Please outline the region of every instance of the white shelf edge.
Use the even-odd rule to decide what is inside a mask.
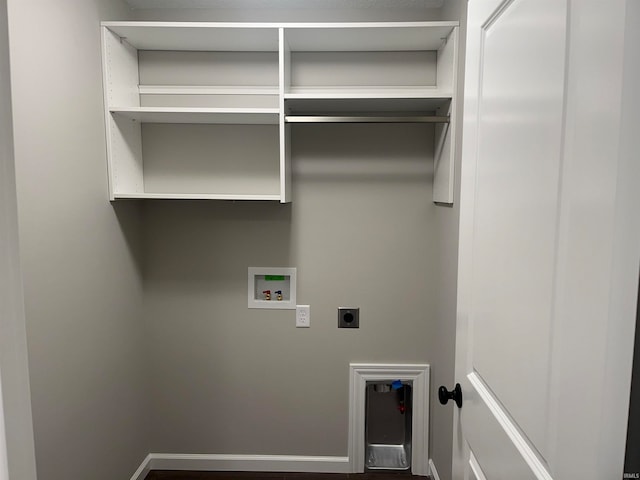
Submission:
[[[134,113],[138,112],[143,113],[190,113],[237,114],[279,114],[279,108],[240,108],[198,107],[112,107],[108,110],[113,113],[125,113],[129,112]]]
[[[394,87],[292,87],[289,92],[284,93],[284,99],[387,99],[400,98],[439,99],[449,99],[453,97],[451,91],[441,90],[436,87]]]
[[[140,95],[271,95],[278,96],[280,87],[276,86],[271,87],[267,86],[198,86],[182,85],[178,86],[172,85],[139,85],[138,89]]]
[[[131,193],[115,192],[113,196],[114,200],[123,199],[173,199],[196,200],[202,199],[207,200],[255,200],[276,201],[280,201],[280,194],[213,194],[197,193],[191,194],[157,193]]]
[[[276,108],[216,108],[180,107],[110,107],[108,112],[142,123],[170,123],[231,124],[254,124],[275,125],[279,123],[280,110]]]
[[[291,87],[289,91],[284,93],[284,99],[348,98],[452,98],[452,91],[442,90],[435,86],[414,87],[396,86],[369,87],[349,86],[327,86],[325,87]],[[154,95],[269,95],[275,96],[279,95],[278,87],[220,87],[198,86],[159,86],[139,85],[139,94]],[[243,109],[255,113],[274,113],[278,108],[214,108],[192,107],[111,107],[110,111],[116,111],[140,109],[155,109],[147,111],[180,111],[184,114],[188,111],[216,112],[223,113],[227,111],[234,113],[243,113]]]
[[[391,28],[406,27],[410,28],[429,27],[459,27],[459,21],[437,21],[395,22],[273,22],[269,23],[265,22],[254,23],[248,22],[179,22],[147,21],[102,21],[101,26],[106,28],[129,27],[183,28],[226,28],[249,29],[306,28]]]
[[[459,26],[459,21],[427,21],[405,22],[399,21],[397,22],[321,22],[299,23],[283,23],[279,26],[286,29],[288,28],[292,29],[296,28],[307,29],[336,29],[343,28],[347,29],[368,28],[426,28],[449,27],[453,28]]]

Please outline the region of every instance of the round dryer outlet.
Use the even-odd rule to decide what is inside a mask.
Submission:
[[[338,312],[338,328],[359,328],[359,308],[339,307]]]

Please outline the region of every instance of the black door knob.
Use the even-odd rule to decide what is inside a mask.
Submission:
[[[452,391],[447,391],[446,386],[440,386],[438,392],[439,401],[442,405],[446,405],[450,399],[453,399],[459,409],[462,407],[462,392],[460,384],[457,383]]]

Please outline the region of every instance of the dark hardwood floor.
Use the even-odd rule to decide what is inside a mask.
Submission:
[[[266,472],[212,472],[190,471],[153,470],[146,476],[145,480],[426,480],[430,477],[424,477],[416,476],[403,472],[382,472],[358,474],[335,474],[313,473],[288,473]]]

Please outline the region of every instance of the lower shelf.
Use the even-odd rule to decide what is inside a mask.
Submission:
[[[241,194],[217,194],[213,193],[209,194],[205,193],[200,194],[200,193],[179,194],[173,193],[114,193],[113,197],[115,200],[122,199],[161,199],[206,200],[250,200],[279,201],[281,200],[280,195],[263,195]]]
[[[111,199],[190,199],[223,200],[257,200],[280,201],[282,193],[278,125],[260,124],[225,125],[221,124],[186,124],[154,123],[142,124],[121,117],[113,119],[111,126],[112,140],[110,171],[111,177]]]
[[[205,108],[183,107],[130,107],[128,108],[110,108],[111,114],[142,123],[202,124],[279,124],[279,110],[275,108]]]

